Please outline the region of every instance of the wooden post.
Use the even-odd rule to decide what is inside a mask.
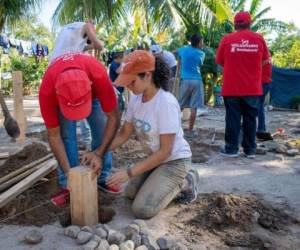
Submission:
[[[98,223],[98,202],[97,183],[97,179],[92,169],[82,166],[81,166],[70,169],[68,179],[70,190],[71,216],[72,224],[74,225],[83,226],[94,225]]]
[[[25,140],[26,124],[26,118],[25,113],[23,107],[23,87],[22,72],[20,71],[13,71],[12,73],[13,85],[13,89],[14,109],[14,116],[19,126],[20,130],[20,135],[17,139],[18,142],[24,142]]]

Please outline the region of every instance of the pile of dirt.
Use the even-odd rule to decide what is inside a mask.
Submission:
[[[4,176],[13,171],[19,169],[19,168],[28,164],[45,156],[49,153],[46,146],[44,144],[38,143],[33,143],[26,146],[20,151],[15,154],[9,156],[7,160],[0,166],[0,177]]]
[[[286,226],[299,223],[288,214],[272,207],[254,196],[243,197],[231,194],[217,193],[210,194],[203,194],[199,196],[196,202],[181,210],[176,216],[179,224],[183,224],[186,231],[184,233],[187,241],[195,241],[191,239],[191,237],[195,238],[196,235],[203,235],[203,232],[207,232],[218,236],[229,246],[233,246],[248,247],[252,249],[267,249],[269,242],[252,233],[254,229],[259,227],[262,230],[267,230],[268,232],[275,233],[280,230],[284,230]]]

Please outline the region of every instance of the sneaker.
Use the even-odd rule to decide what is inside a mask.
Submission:
[[[121,193],[120,188],[117,186],[109,186],[104,183],[99,184],[98,182],[98,188],[102,191],[106,193],[117,194]]]
[[[200,179],[199,175],[197,171],[193,169],[191,169],[187,174],[186,179],[188,183],[188,190],[190,191],[185,191],[181,193],[181,196],[179,200],[180,203],[187,204],[194,202],[197,198],[199,191],[199,185]]]
[[[244,154],[245,157],[249,159],[255,159],[255,154]]]
[[[60,191],[52,196],[51,197],[50,199],[53,204],[57,206],[62,206],[66,205],[69,201],[70,195],[70,193],[68,189],[62,188]]]
[[[226,152],[226,151],[223,147],[219,152],[221,156],[232,158],[235,158],[239,156],[239,155],[238,151],[237,153],[232,153]]]
[[[266,132],[256,132],[256,138],[260,140],[266,141],[271,140],[273,140],[273,138],[271,134],[272,133]]]

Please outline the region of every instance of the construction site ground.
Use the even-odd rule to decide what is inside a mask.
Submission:
[[[147,222],[150,231],[157,237],[167,234],[175,238],[191,249],[197,250],[208,249],[233,249],[237,250],[248,249],[300,249],[300,155],[289,156],[285,153],[271,152],[261,155],[257,155],[255,159],[248,159],[242,156],[235,158],[224,158],[218,154],[219,147],[224,144],[225,108],[219,108],[208,108],[204,115],[198,117],[196,123],[198,135],[196,139],[189,141],[193,154],[193,167],[200,173],[200,181],[199,185],[200,193],[196,202],[188,205],[184,205],[175,200],[163,211]],[[51,204],[49,200],[50,196],[58,190],[55,173],[52,173],[19,196],[0,210],[0,249],[22,250],[31,249],[59,250],[78,249],[76,243],[71,239],[64,236],[62,224],[68,224],[69,212],[69,206],[58,208]],[[26,142],[21,144],[11,142],[3,127],[0,128],[0,152],[8,152],[15,157],[10,157],[10,162],[2,162],[0,166],[0,177],[6,174],[17,166],[21,166],[35,159],[43,156],[47,150],[46,134],[39,111],[37,98],[27,98],[24,103],[28,123]],[[130,208],[130,201],[125,198],[123,194],[115,196],[99,192],[100,216],[100,222],[106,222],[114,228],[119,229],[129,224],[134,218]],[[272,133],[278,128],[285,128],[285,133],[275,137],[274,143],[287,146],[289,141],[293,147],[300,147],[295,140],[300,139],[300,112],[272,111],[268,113],[268,128]],[[125,168],[145,157],[140,145],[134,137],[114,153],[114,171],[121,168]],[[43,240],[40,244],[33,246],[24,244],[24,235],[33,228],[37,228],[43,234]],[[183,127],[187,128],[187,121],[183,121]],[[8,99],[8,105],[11,110],[11,101]],[[268,142],[264,147],[269,147]]]

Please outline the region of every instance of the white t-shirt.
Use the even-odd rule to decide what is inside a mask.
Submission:
[[[67,25],[63,27],[58,36],[53,50],[50,56],[50,63],[56,58],[66,53],[71,52],[83,52],[84,49],[87,44],[87,37],[83,38],[83,34],[82,30],[85,23],[83,22],[76,22],[68,24]]]
[[[191,150],[189,145],[183,137],[183,131],[181,125],[181,113],[179,105],[176,99],[172,94],[161,89],[160,89],[151,100],[147,102],[142,102],[142,94],[133,96],[131,98],[125,116],[125,121],[130,122],[133,124],[136,133],[143,146],[146,153],[150,154],[159,150],[160,146],[160,134],[176,134],[173,148],[170,157],[165,162],[173,160],[192,157]]]
[[[168,51],[163,51],[162,57],[165,62],[167,63],[170,68],[171,68],[177,65],[177,62],[175,56],[173,55],[174,54]]]

